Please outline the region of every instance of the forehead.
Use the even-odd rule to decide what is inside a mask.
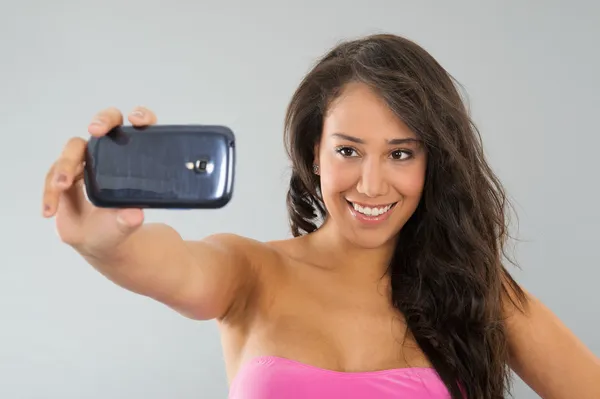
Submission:
[[[369,138],[382,137],[386,139],[395,138],[416,138],[416,136],[401,119],[397,117],[384,100],[365,84],[359,83],[349,83],[342,92],[340,96],[332,102],[324,119],[323,132],[325,136],[337,133],[344,133],[365,139]]]

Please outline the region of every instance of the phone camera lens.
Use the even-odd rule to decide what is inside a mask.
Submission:
[[[209,165],[208,161],[206,160],[197,160],[194,165],[194,168],[195,172],[200,173],[205,173],[208,171]]]
[[[187,169],[192,170],[197,173],[212,173],[213,169],[214,169],[214,165],[207,160],[203,159],[202,159],[191,162],[186,162],[185,166],[186,166]]]

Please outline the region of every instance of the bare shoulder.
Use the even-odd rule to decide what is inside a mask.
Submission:
[[[264,249],[264,244],[259,241],[240,235],[232,233],[214,233],[202,239],[201,242],[211,244],[217,249],[221,249],[234,256],[239,256],[251,258],[253,254]]]
[[[225,325],[229,326],[244,325],[251,319],[256,307],[263,297],[271,291],[285,263],[283,254],[286,240],[267,242],[261,241],[233,233],[214,233],[198,241],[189,242],[192,251],[203,264],[202,271],[202,280],[213,288],[206,288],[201,291],[209,293],[211,300],[219,303],[218,310],[209,314]]]
[[[301,237],[296,237],[270,241],[264,243],[270,250],[276,253],[281,256],[288,257],[295,257],[301,255],[305,248],[304,241],[305,237],[303,236]]]
[[[262,270],[269,267],[270,264],[288,250],[290,238],[276,241],[270,241],[264,242],[244,236],[232,233],[216,233],[206,237],[201,241],[211,245],[216,249],[222,251],[223,255],[226,255],[247,261],[249,264]]]
[[[191,266],[181,273],[182,281],[174,298],[169,301],[169,305],[184,315],[193,319],[204,320],[216,319],[220,321],[231,320],[237,320],[253,302],[262,289],[266,267],[269,263],[269,247],[263,243],[240,235],[228,233],[219,233],[210,235],[198,240],[186,240],[185,244],[192,259]]]
[[[507,332],[511,356],[510,365],[517,374],[537,393],[542,397],[563,398],[571,397],[584,398],[600,398],[600,359],[594,355],[572,331],[560,320],[556,314],[539,299],[523,289],[526,297],[526,304],[520,312],[509,301],[506,312]]]
[[[244,236],[232,233],[217,233],[205,237],[202,242],[211,244],[235,256],[243,256],[250,260],[257,259],[261,259],[266,256],[268,258],[281,260],[287,258],[301,258],[306,249],[304,241],[304,237],[296,237],[267,241],[261,241]]]

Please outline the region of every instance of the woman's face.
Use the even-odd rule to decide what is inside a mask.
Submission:
[[[332,103],[324,120],[322,136],[316,151],[323,199],[329,215],[329,221],[334,224],[338,232],[355,245],[367,248],[375,248],[385,244],[394,238],[418,206],[424,185],[426,168],[426,156],[424,148],[416,136],[390,109],[384,101],[365,84],[353,83],[347,86],[340,97]]]

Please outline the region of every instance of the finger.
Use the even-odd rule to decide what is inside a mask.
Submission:
[[[69,219],[73,220],[74,217],[84,217],[87,213],[93,207],[86,197],[85,188],[82,177],[83,165],[81,165],[76,172],[76,176],[72,185],[61,193],[58,200],[56,212],[60,211],[67,215]]]
[[[85,140],[79,137],[74,137],[69,140],[63,149],[61,155],[55,164],[54,177],[53,184],[60,188],[65,189],[71,186],[78,174],[85,159],[85,154],[87,143]]]
[[[62,151],[61,155],[48,172],[45,179],[45,184],[43,198],[43,214],[47,217],[54,215],[58,207],[58,204],[61,193],[69,189],[75,180],[81,172],[82,164],[85,155],[86,141],[80,138],[76,137],[69,140]]]
[[[110,107],[96,114],[90,123],[88,127],[88,131],[91,135],[96,136],[101,136],[106,135],[109,131],[115,127],[123,124],[123,118],[122,114],[118,109],[114,107]]]
[[[130,123],[135,126],[144,126],[156,124],[157,120],[156,114],[148,108],[141,106],[139,106],[134,108],[128,116],[128,119]]]
[[[45,177],[45,181],[43,193],[42,197],[42,212],[44,217],[51,217],[56,211],[58,200],[59,193],[58,190],[52,183],[55,174],[54,164],[47,173]]]

